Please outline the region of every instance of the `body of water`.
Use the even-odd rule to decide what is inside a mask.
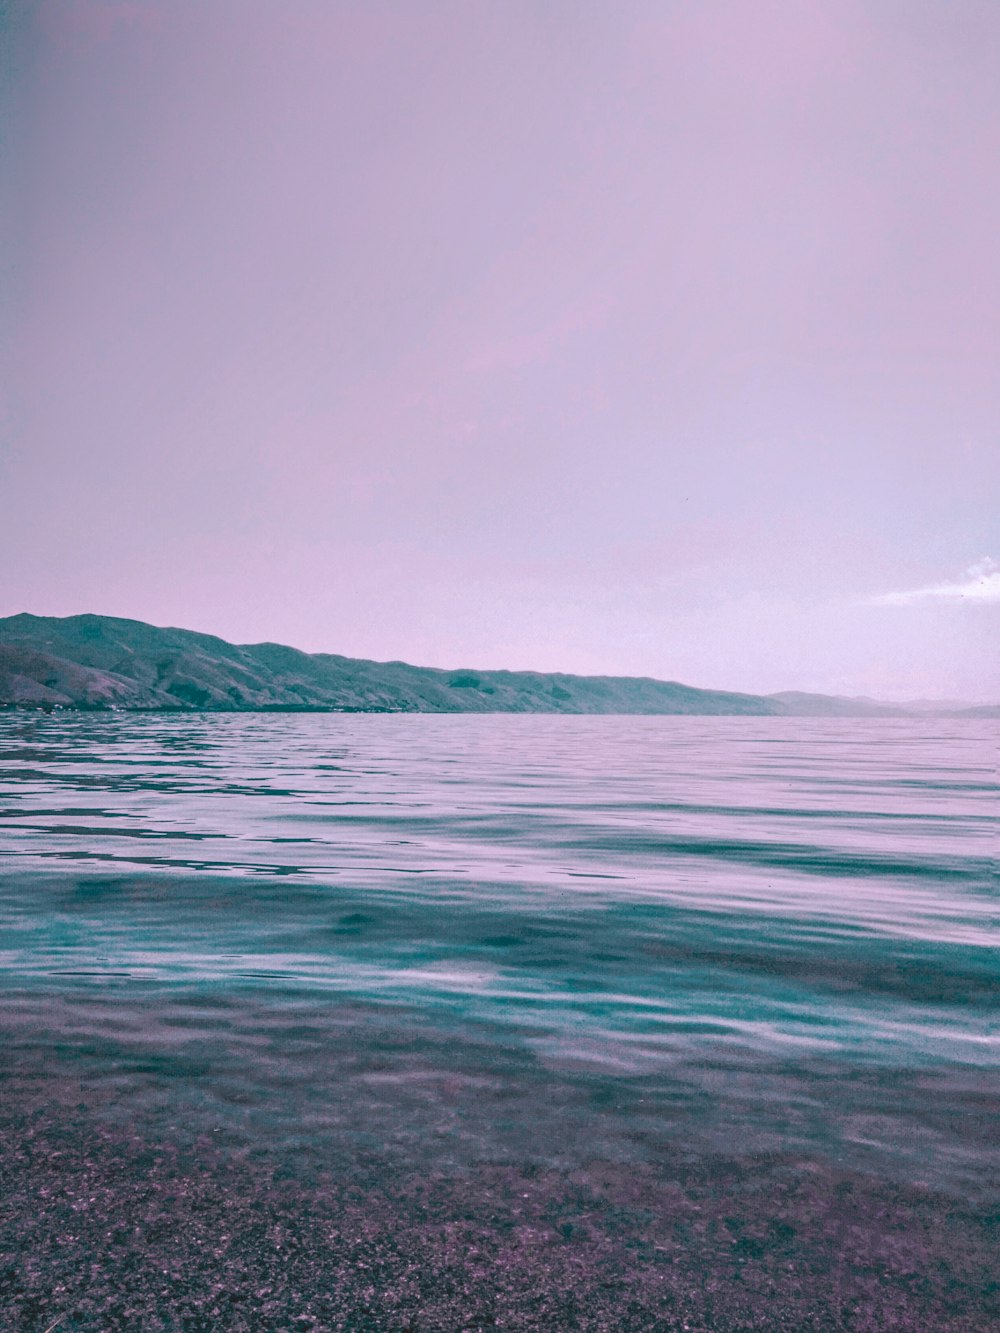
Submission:
[[[178,1127],[314,1152],[377,1150],[458,1163],[526,1157],[567,1166],[594,1155],[640,1161],[664,1138],[692,1152],[715,1145],[750,1153],[783,1151],[962,1192],[994,1185],[998,1078],[997,745],[993,723],[973,720],[828,720],[759,718],[370,715],[8,715],[0,717],[0,1008],[11,1075],[27,1084],[59,1067],[82,1087],[103,1090],[109,1115],[157,1115]]]

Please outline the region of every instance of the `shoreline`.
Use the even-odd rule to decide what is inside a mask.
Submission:
[[[525,1330],[681,1330],[730,1333],[743,1329],[981,1333],[999,1320],[993,1208],[969,1205],[924,1187],[893,1184],[810,1160],[663,1152],[646,1164],[594,1160],[571,1171],[507,1162],[448,1168],[435,1161],[435,1145],[407,1169],[374,1151],[338,1155],[322,1166],[270,1142],[185,1140],[139,1118],[126,1125],[107,1120],[108,1097],[89,1094],[54,1071],[49,1082],[0,1084],[0,1325],[25,1332],[110,1333],[141,1328],[146,1333],[248,1333],[260,1329]]]

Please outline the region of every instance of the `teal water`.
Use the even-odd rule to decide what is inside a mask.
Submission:
[[[995,723],[968,719],[895,720],[395,715],[6,715],[0,717],[0,1020],[8,1054],[5,1076],[28,1080],[57,1063],[65,1075],[109,1090],[109,1104],[307,1147],[332,1135],[395,1144],[411,1153],[431,1136],[457,1158],[529,1152],[560,1162],[594,1151],[640,1155],[651,1135],[816,1155],[965,1190],[994,1175],[1000,1061],[997,881],[998,773]]]

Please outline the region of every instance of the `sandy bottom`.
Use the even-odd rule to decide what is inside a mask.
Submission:
[[[571,1172],[507,1163],[446,1170],[431,1152],[420,1170],[368,1152],[317,1165],[265,1146],[182,1139],[153,1126],[114,1124],[96,1104],[71,1100],[54,1080],[52,1088],[5,1086],[0,1104],[0,1328],[32,1333],[239,1330],[738,1330],[1000,1330],[996,1213],[920,1187],[893,1185],[803,1160],[662,1154],[638,1166],[597,1160]]]

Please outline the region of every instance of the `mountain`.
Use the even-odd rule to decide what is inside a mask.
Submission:
[[[966,701],[948,700],[919,699],[906,701],[900,705],[908,713],[916,713],[931,716],[941,716],[952,715],[976,717],[1000,717],[1000,704],[971,704]]]
[[[889,704],[863,697],[832,696],[794,691],[784,691],[764,697],[778,703],[786,714],[800,716],[906,716],[908,710],[903,706]]]
[[[0,620],[0,706],[91,709],[420,711],[788,715],[884,715],[904,712],[869,700],[849,700],[795,693],[767,696],[705,690],[655,679],[462,669],[452,671],[302,652],[279,644],[234,645],[216,637],[181,629],[155,627],[139,621],[94,615],[51,618],[22,614]]]
[[[641,679],[462,669],[451,671],[411,666],[400,662],[379,663],[327,654],[309,654],[278,644],[234,645],[215,637],[186,630],[156,628],[143,622],[85,614],[62,619],[20,615],[0,620],[0,701],[9,705],[88,708],[221,709],[320,709],[460,712],[489,711],[601,713],[728,713],[775,714],[781,708],[758,696],[699,690],[678,684]]]

